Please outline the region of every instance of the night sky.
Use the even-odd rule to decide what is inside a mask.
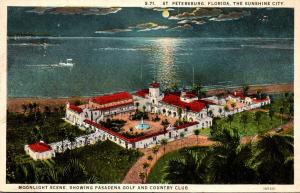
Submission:
[[[225,8],[164,8],[96,8],[50,8],[10,7],[8,10],[8,36],[28,35],[39,36],[61,36],[70,37],[74,36],[83,37],[97,36],[101,37],[106,36],[114,36],[118,37],[129,36],[137,37],[138,36],[179,37],[259,37],[282,38],[293,38],[294,23],[294,13],[293,9],[255,9]]]

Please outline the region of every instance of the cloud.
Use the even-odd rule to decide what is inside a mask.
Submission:
[[[158,8],[153,8],[154,11],[166,11],[164,10],[170,11],[174,11],[174,9],[172,8],[162,8],[156,7]]]
[[[119,33],[132,31],[132,29],[116,29],[118,28],[114,29],[104,30],[95,31],[95,33],[104,34],[110,34]]]
[[[110,34],[126,32],[135,31],[140,32],[144,32],[148,31],[157,30],[168,29],[169,27],[164,25],[160,25],[156,23],[150,22],[146,23],[142,23],[135,26],[129,26],[131,27],[121,29],[119,28],[104,30],[99,30],[94,32],[94,33],[103,34]]]
[[[82,15],[106,15],[115,13],[119,12],[122,8],[112,8],[114,7],[108,8],[96,8],[70,7],[60,7],[52,8],[47,7],[43,8],[34,8],[30,10],[26,11],[29,12],[40,14],[47,14],[45,13],[52,14],[71,15],[81,14]]]
[[[215,17],[219,15],[223,12],[221,9],[215,8],[210,9],[208,8],[197,8],[190,12],[185,12],[169,17],[169,19],[177,20],[192,19],[203,18],[208,17]]]
[[[156,23],[151,22],[145,23],[139,24],[133,27],[128,27],[132,29],[137,29],[139,33],[140,32],[149,31],[155,30],[168,29],[169,27],[164,25],[160,25]]]
[[[193,28],[191,24],[183,24],[185,25],[180,25],[170,29],[169,31],[178,31],[192,29]]]
[[[190,24],[201,25],[207,23],[205,21],[201,19],[197,19],[189,20],[185,19],[187,20],[181,20],[178,22],[176,23],[179,24]]]
[[[221,14],[217,17],[210,18],[209,20],[214,21],[224,21],[237,20],[245,16],[249,16],[250,14],[250,12],[249,11],[245,11],[239,12],[234,11],[226,14]]]

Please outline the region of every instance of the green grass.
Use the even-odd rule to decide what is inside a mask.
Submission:
[[[42,140],[48,143],[55,142],[62,140],[60,133],[61,129],[65,129],[68,134],[72,133],[76,136],[84,135],[85,132],[70,124],[61,119],[61,116],[57,113],[53,113],[47,116],[47,118],[40,118],[36,121],[32,117],[21,114],[9,113],[7,117],[7,151],[10,157],[14,158],[25,155],[24,149],[24,145],[35,142],[34,137],[33,131],[36,126],[39,126],[42,136]]]
[[[210,136],[211,135],[210,131],[212,130],[209,128],[201,128],[200,131],[200,135]]]
[[[70,157],[78,159],[80,163],[84,165],[86,170],[90,176],[96,176],[100,181],[100,183],[121,183],[128,171],[141,155],[141,153],[136,150],[129,150],[125,149],[118,145],[108,140],[103,142],[98,142],[97,144],[88,146],[81,148],[62,154],[58,154],[54,160],[57,165],[61,165],[63,167],[66,162],[70,159]]]
[[[280,117],[275,115],[272,119],[269,117],[267,112],[263,112],[259,124],[255,121],[255,111],[245,111],[247,112],[238,113],[233,115],[234,118],[231,124],[231,126],[227,118],[222,118],[219,120],[217,120],[217,124],[219,128],[236,128],[241,136],[250,136],[258,134],[264,133],[280,125],[281,125],[281,119]],[[244,129],[244,125],[241,119],[242,114],[248,114],[248,119]],[[287,122],[287,120],[283,118],[282,122],[283,124]]]
[[[181,158],[182,157],[181,152],[181,151],[186,149],[190,150],[201,151],[207,147],[189,147],[187,148],[183,148],[166,154],[158,160],[152,169],[147,179],[147,183],[163,183],[163,171],[164,169],[167,165],[169,160]]]
[[[74,157],[78,159],[80,163],[84,165],[89,176],[95,176],[99,179],[101,183],[121,183],[127,172],[141,155],[140,153],[135,150],[128,150],[110,141],[100,142],[96,144],[80,148],[61,154],[56,154],[56,157],[50,160],[42,161],[33,161],[24,151],[24,145],[29,143],[34,137],[32,131],[36,125],[40,126],[42,134],[44,137],[46,142],[53,142],[61,140],[60,131],[65,127],[67,134],[72,133],[76,136],[79,136],[85,134],[85,132],[70,124],[61,119],[62,115],[53,113],[47,117],[47,119],[43,119],[36,121],[21,114],[9,113],[7,123],[7,155],[9,159],[9,163],[16,164],[34,163],[37,168],[43,169],[54,166],[63,168],[70,159]]]
[[[159,159],[156,163],[149,175],[147,181],[147,183],[161,183],[161,182],[163,175],[163,170],[165,166],[167,166],[168,161],[172,159],[179,158],[181,157],[179,150],[178,149],[177,151],[175,151],[168,153]]]

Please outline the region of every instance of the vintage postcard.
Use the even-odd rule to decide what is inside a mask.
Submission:
[[[299,92],[299,62],[297,55],[299,43],[299,3],[295,0],[285,1],[281,0],[263,1],[246,0],[232,1],[199,0],[185,1],[176,0],[76,1],[2,1],[0,14],[1,26],[1,107],[1,174],[0,191],[9,192],[210,192],[299,192],[299,143],[295,137],[300,134],[295,128],[299,123]]]

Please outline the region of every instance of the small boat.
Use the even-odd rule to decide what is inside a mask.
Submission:
[[[67,59],[66,62],[59,62],[59,66],[68,66],[73,67],[74,64],[72,59]]]

